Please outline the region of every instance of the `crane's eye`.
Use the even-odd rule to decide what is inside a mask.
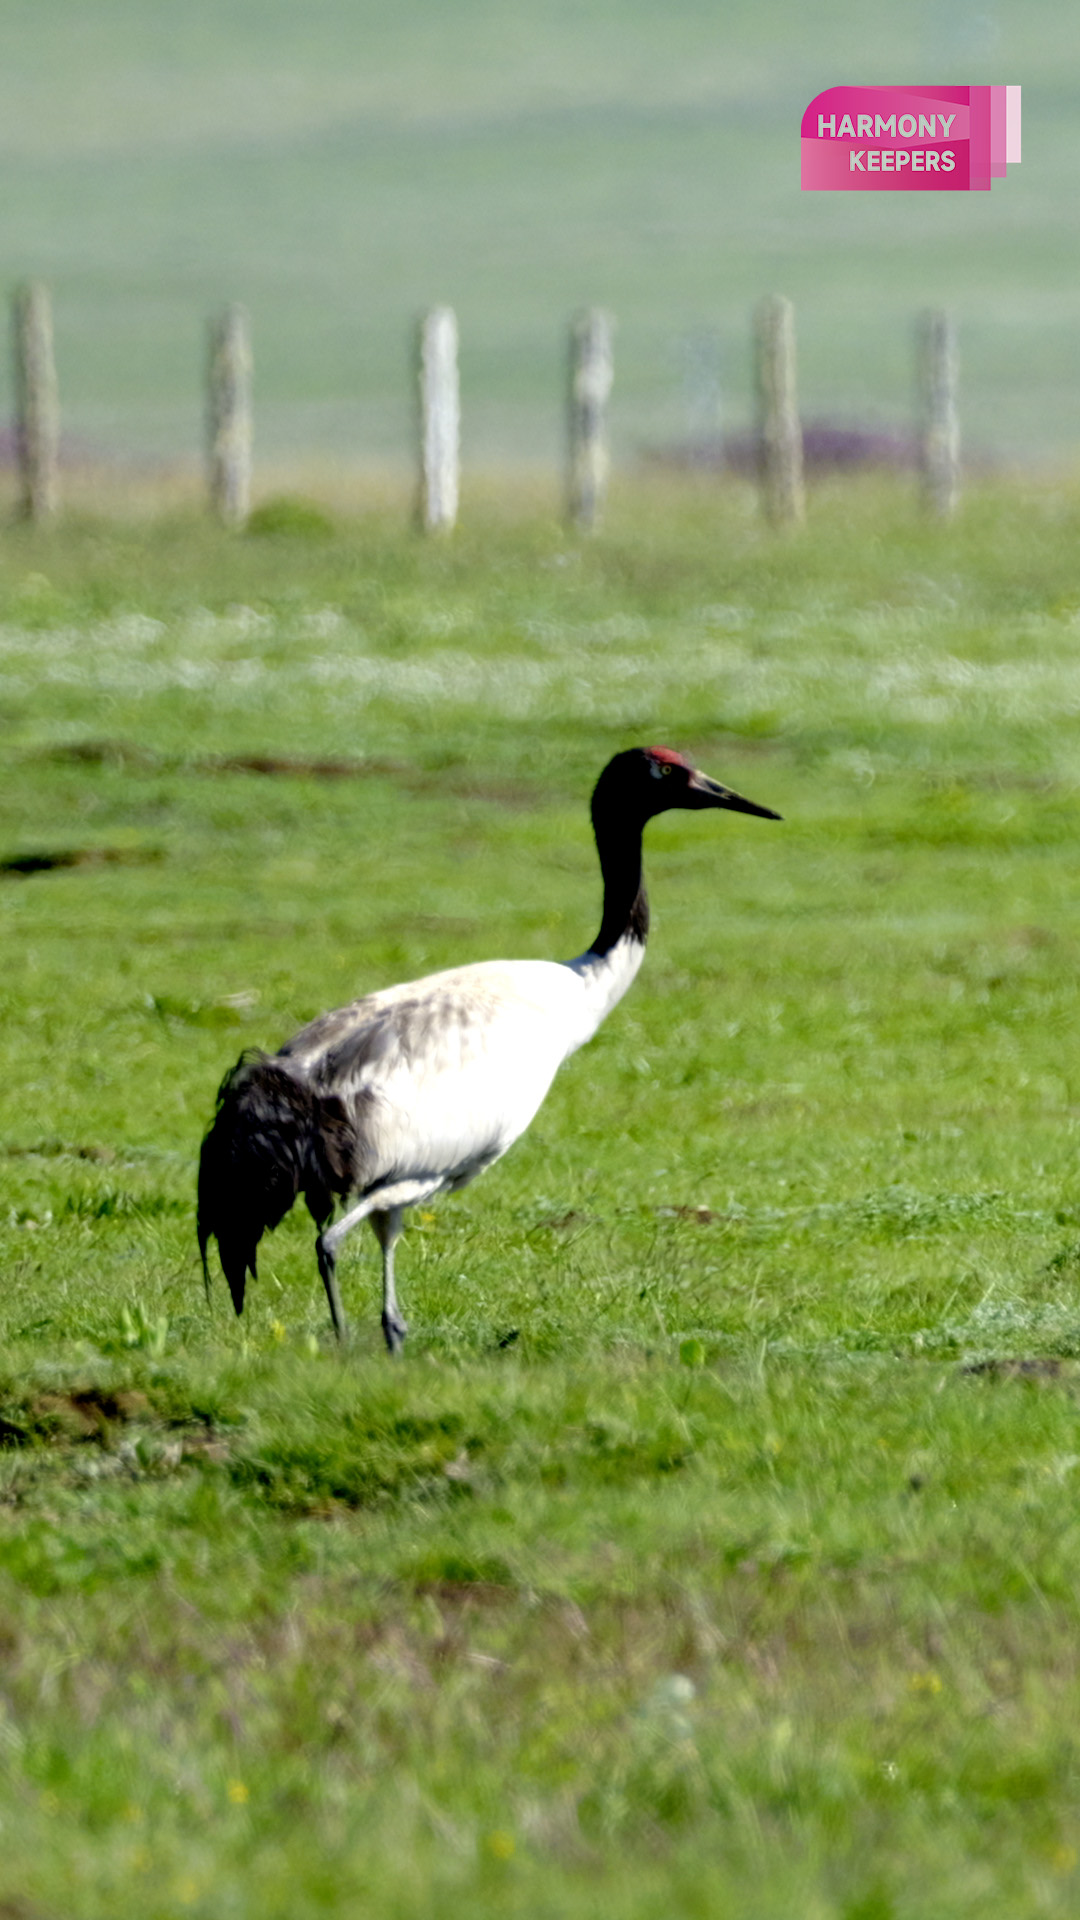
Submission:
[[[670,764],[662,762],[659,769],[662,776],[666,776],[670,775],[672,768]]]

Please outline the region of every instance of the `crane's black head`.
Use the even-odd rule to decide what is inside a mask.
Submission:
[[[603,770],[592,797],[593,824],[617,818],[644,823],[665,810],[727,809],[775,820],[782,816],[716,782],[698,770],[684,756],[666,746],[630,749],[615,756]]]

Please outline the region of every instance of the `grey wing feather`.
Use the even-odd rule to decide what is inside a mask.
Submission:
[[[317,1089],[340,1100],[353,1121],[359,1193],[392,1178],[432,1177],[440,1188],[461,1183],[498,1157],[530,1120],[550,1081],[556,1059],[531,1075],[515,1041],[524,1008],[519,996],[495,991],[490,983],[449,978],[416,991],[388,990],[321,1017],[292,1038],[280,1052],[302,1070]]]
[[[379,1075],[396,1068],[418,1066],[449,1015],[462,1019],[460,1003],[454,1008],[419,997],[380,1003],[374,996],[322,1016],[310,1023],[280,1049],[281,1056],[297,1058],[317,1082],[342,1092],[361,1085],[374,1074]]]

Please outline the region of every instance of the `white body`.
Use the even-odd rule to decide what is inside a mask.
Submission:
[[[643,942],[628,933],[603,955],[589,951],[569,963],[514,961],[481,962],[382,990],[308,1025],[278,1055],[304,1070],[304,1076],[345,1104],[361,1150],[355,1187],[360,1199],[317,1240],[318,1259],[337,1333],[345,1330],[334,1270],[339,1246],[352,1227],[369,1217],[383,1253],[383,1331],[392,1352],[400,1352],[407,1330],[396,1303],[393,1254],[405,1210],[465,1184],[500,1157],[531,1122],[563,1060],[589,1039],[632,982],[644,956]]]
[[[645,953],[641,942],[626,936],[604,957],[589,952],[568,963],[523,960],[485,962],[441,972],[377,992],[305,1027],[282,1050],[283,1056],[336,1093],[355,1114],[369,1155],[361,1209],[347,1216],[350,1224],[367,1213],[410,1204],[463,1184],[498,1159],[531,1123],[564,1059],[589,1039],[633,981]]]

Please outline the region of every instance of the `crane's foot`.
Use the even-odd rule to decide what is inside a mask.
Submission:
[[[382,1328],[388,1349],[392,1357],[403,1353],[408,1327],[399,1313],[384,1310],[382,1314]]]

